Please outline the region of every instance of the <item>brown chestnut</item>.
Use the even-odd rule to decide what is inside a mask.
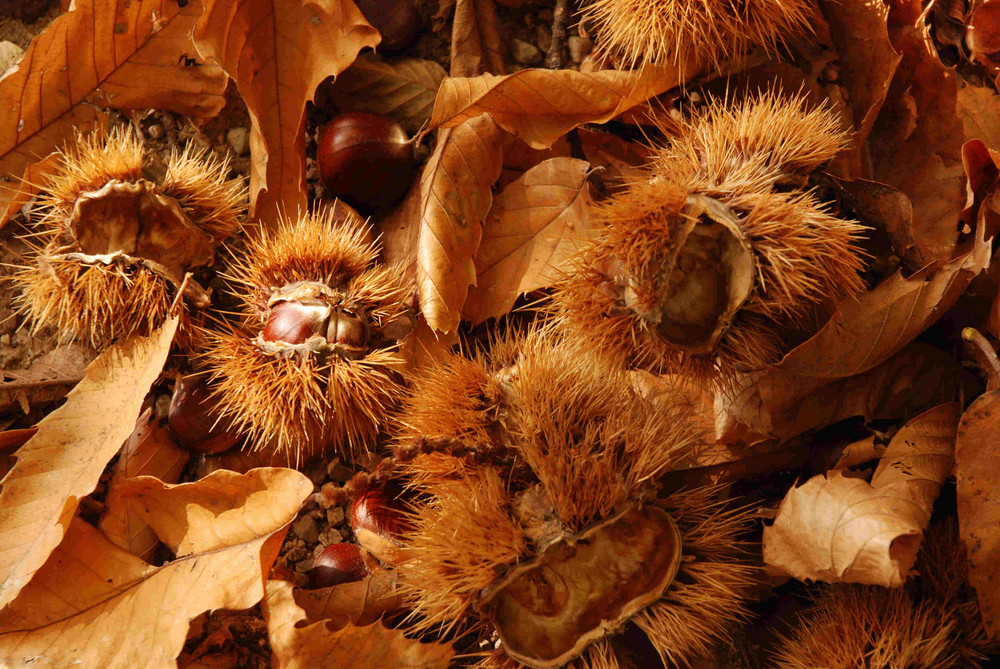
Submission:
[[[328,315],[328,309],[319,305],[307,305],[293,300],[277,302],[271,308],[261,335],[264,340],[272,342],[278,341],[290,344],[301,344],[316,334],[325,334],[324,328]]]
[[[205,454],[216,454],[230,449],[236,444],[239,438],[226,419],[221,419],[215,401],[202,378],[191,376],[177,378],[168,412],[168,431],[172,439],[180,446],[190,451]]]
[[[366,214],[387,209],[397,202],[407,191],[412,180],[414,163],[413,148],[403,128],[387,117],[365,112],[350,112],[336,117],[323,129],[318,143],[317,160],[321,179],[329,192]]]
[[[382,40],[377,47],[377,51],[389,53],[401,51],[409,45],[417,34],[418,22],[418,17],[414,0],[356,0],[356,4],[369,22],[381,34]]]
[[[407,528],[401,509],[403,504],[401,487],[393,480],[384,485],[373,487],[357,497],[352,504],[349,516],[350,524],[359,543],[382,562],[389,565],[399,564],[400,556],[400,536]]]
[[[330,587],[350,582],[360,581],[370,574],[365,562],[361,548],[357,545],[344,543],[336,543],[326,547],[314,561],[308,575],[309,585],[311,589]]]

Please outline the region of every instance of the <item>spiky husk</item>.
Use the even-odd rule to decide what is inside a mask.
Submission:
[[[18,307],[30,315],[36,331],[44,324],[51,324],[74,339],[85,341],[95,348],[103,347],[119,337],[132,334],[146,335],[161,325],[173,300],[173,290],[163,278],[144,267],[118,262],[109,265],[97,264],[92,265],[58,257],[48,257],[43,254],[37,258],[35,264],[19,269],[11,278],[19,288]]]
[[[612,52],[628,67],[646,63],[683,65],[690,54],[717,67],[722,61],[742,56],[755,46],[773,54],[788,38],[805,34],[809,29],[809,4],[807,0],[593,0],[583,7],[583,21],[595,27],[599,45]]]
[[[820,666],[832,669],[936,669],[940,667],[979,668],[987,653],[997,652],[1000,643],[990,640],[983,627],[975,593],[968,583],[968,562],[954,522],[949,521],[929,529],[918,559],[919,578],[904,588],[889,589],[876,586],[845,585],[827,586],[816,596],[812,609],[789,635],[782,638],[775,655],[775,666],[785,669],[809,669]]]
[[[115,129],[106,134],[77,135],[75,142],[60,151],[58,166],[40,187],[38,219],[31,234],[25,238],[31,246],[27,264],[14,274],[13,283],[20,288],[19,307],[32,321],[36,330],[47,324],[99,348],[118,338],[133,334],[147,334],[163,322],[176,294],[176,287],[143,263],[141,258],[117,258],[109,263],[88,263],[65,256],[77,250],[67,225],[79,196],[100,189],[110,181],[136,182],[143,178],[143,145],[140,137],[131,132]],[[165,181],[157,187],[162,194],[175,198],[192,222],[219,241],[236,231],[247,207],[246,194],[242,179],[228,179],[228,163],[205,151],[186,150],[173,152],[168,162]],[[186,322],[181,322],[186,338],[193,335]]]
[[[592,217],[602,231],[600,237],[579,253],[569,274],[557,285],[550,310],[566,332],[612,354],[621,363],[658,371],[677,371],[697,377],[726,381],[738,370],[758,368],[777,361],[797,334],[807,328],[816,306],[843,298],[864,288],[858,272],[863,268],[863,257],[856,245],[866,229],[858,223],[834,216],[814,192],[805,189],[809,173],[834,156],[846,142],[834,116],[827,108],[809,109],[801,95],[787,99],[772,91],[755,96],[732,108],[714,102],[705,114],[687,123],[676,140],[658,149],[648,176],[592,210]],[[668,281],[662,269],[674,254],[685,202],[690,194],[706,195],[725,205],[736,218],[756,260],[755,288],[711,353],[691,353],[671,344],[657,333],[656,326],[640,315],[645,308],[660,305]],[[629,305],[622,298],[626,286],[631,295]]]
[[[742,600],[751,581],[749,568],[741,563],[740,534],[747,526],[747,512],[725,511],[712,490],[689,491],[654,501],[656,478],[703,442],[683,402],[653,406],[633,391],[623,371],[573,342],[556,342],[550,332],[538,331],[500,341],[502,365],[489,353],[474,360],[446,359],[428,369],[409,400],[407,426],[402,440],[439,439],[450,449],[466,442],[474,458],[443,452],[421,454],[401,468],[419,494],[410,514],[411,529],[405,537],[406,559],[398,568],[401,586],[412,606],[415,630],[462,631],[490,638],[490,623],[473,610],[483,591],[519,563],[532,558],[553,533],[577,534],[617,513],[645,503],[662,505],[674,518],[682,533],[684,558],[677,578],[662,598],[634,618],[663,656],[689,659],[726,635],[725,626],[743,615]],[[522,496],[538,491],[551,503],[551,515],[530,528],[516,509]],[[575,661],[575,666],[614,667],[619,663],[608,643],[604,639],[591,644]],[[489,653],[476,666],[498,667],[517,666],[501,653]],[[418,426],[431,429],[422,435],[414,431]],[[478,446],[481,439],[488,444],[485,454]],[[444,408],[442,420],[433,417]]]
[[[330,213],[283,219],[273,231],[260,230],[247,241],[244,254],[234,260],[227,275],[234,295],[243,305],[240,324],[227,324],[205,334],[210,342],[203,356],[222,414],[232,420],[235,427],[246,434],[251,447],[283,453],[294,463],[319,454],[333,451],[352,456],[367,451],[405,391],[398,371],[405,362],[395,341],[385,341],[358,358],[304,351],[285,355],[265,352],[256,342],[267,311],[267,301],[274,289],[300,281],[314,281],[344,290],[344,305],[365,312],[376,328],[405,316],[412,287],[404,280],[401,267],[376,265],[378,247],[369,241],[361,220],[339,225]]]

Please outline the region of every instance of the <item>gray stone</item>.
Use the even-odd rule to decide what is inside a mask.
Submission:
[[[319,538],[319,533],[315,519],[310,515],[305,515],[293,524],[293,529],[294,533],[307,544],[316,542]]]
[[[226,140],[233,152],[239,155],[246,155],[250,152],[249,135],[249,130],[243,127],[235,127],[226,132]]]
[[[531,65],[540,63],[543,59],[543,55],[542,51],[532,44],[515,38],[512,41],[512,54],[515,61],[523,65]]]

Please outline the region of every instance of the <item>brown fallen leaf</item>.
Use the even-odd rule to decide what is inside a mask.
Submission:
[[[957,111],[957,89],[955,72],[941,64],[928,40],[920,0],[900,0],[892,4],[888,24],[893,47],[903,55],[871,135],[871,152],[874,179],[897,188],[908,196],[913,204],[912,235],[924,263],[950,258],[953,254],[959,230],[959,216],[966,201],[966,179],[962,163],[963,125]]]
[[[957,300],[975,276],[988,266],[991,258],[991,246],[984,221],[980,220],[968,250],[945,263],[935,263],[907,277],[899,271],[870,291],[842,302],[837,311],[817,334],[787,354],[774,368],[788,374],[823,378],[836,378],[856,375],[873,368],[901,349],[946,312]]]
[[[52,152],[37,162],[27,164],[21,179],[12,185],[0,183],[0,229],[27,204],[41,189],[41,185],[47,176],[53,172],[58,162],[58,153]]]
[[[153,528],[159,538],[179,557],[208,552],[250,541],[254,537],[276,532],[296,515],[302,502],[313,490],[313,485],[304,475],[292,469],[280,468],[259,468],[242,475],[231,471],[219,470],[200,480],[191,483],[168,484],[150,476],[142,476],[123,482],[118,489],[123,499],[137,501],[136,513]]]
[[[992,88],[976,86],[967,83],[959,87],[957,94],[958,115],[962,118],[965,139],[978,139],[985,143],[990,149],[996,150],[1000,149],[1000,97]]]
[[[648,66],[639,71],[604,71],[585,73],[569,70],[527,69],[505,76],[484,75],[472,78],[446,78],[439,89],[430,123],[432,127],[451,128],[487,112],[501,128],[516,135],[534,148],[546,148],[570,130],[586,123],[604,123],[627,110],[685,82],[679,68]],[[690,66],[683,70],[688,77],[697,74],[698,68]]]
[[[479,247],[483,222],[493,202],[492,186],[499,176],[502,164],[502,133],[487,115],[481,115],[459,126],[439,133],[437,146],[422,171],[420,178],[397,209],[381,225],[386,262],[400,262],[408,265],[407,273],[416,278],[420,310],[430,327],[445,333],[453,332],[458,325],[469,287],[476,282],[476,269],[473,259]]]
[[[422,59],[406,59],[383,61],[369,55],[362,55],[345,71],[339,75],[330,90],[330,97],[340,112],[365,111],[389,116],[410,133],[418,132],[427,122],[430,117],[437,91],[447,72],[436,62]]]
[[[87,365],[91,363],[97,355],[95,350],[85,344],[79,343],[73,343],[57,348],[35,360],[27,370],[0,370],[0,411],[5,411],[17,403],[25,413],[29,412],[30,407],[62,399],[72,387],[82,379]]]
[[[871,178],[867,147],[868,138],[884,101],[894,74],[902,58],[893,48],[888,35],[887,24],[889,9],[885,4],[861,0],[821,0],[820,8],[828,22],[832,42],[840,56],[838,84],[845,89],[855,131],[851,137],[851,147],[834,161],[841,166],[840,174],[854,178]]]
[[[520,294],[551,285],[568,268],[567,261],[587,238],[589,231],[587,211],[592,199],[590,184],[587,179],[590,167],[587,162],[571,158],[552,158],[534,167],[504,189],[497,197],[484,224],[484,234],[474,261],[477,273],[476,284],[469,292],[463,311],[464,317],[475,325],[508,312]]]
[[[485,71],[500,75],[507,72],[503,56],[503,46],[498,30],[498,24],[494,0],[458,0],[455,7],[450,58],[452,77],[474,77]]]
[[[419,369],[447,355],[460,342],[457,330],[450,333],[443,333],[433,330],[427,323],[422,314],[418,319],[417,327],[401,344],[400,352],[406,363],[405,373],[412,375],[416,373]]]
[[[0,156],[0,174],[20,178],[26,167],[62,144],[77,131],[84,131],[103,121],[99,106],[121,109],[160,108],[207,121],[223,108],[227,76],[218,65],[197,61],[190,34],[202,6],[194,1],[182,7],[172,0],[140,0],[123,4],[114,0],[77,0],[70,11],[56,18],[30,45],[19,65],[0,80]]]
[[[38,425],[38,433],[17,452],[17,463],[0,483],[0,567],[0,608],[11,602],[59,544],[81,498],[93,491],[106,464],[117,452],[134,427],[144,397],[163,367],[179,320],[175,315],[150,336],[132,338],[108,347],[87,369],[85,377],[69,394],[65,404],[46,416]]]
[[[272,666],[276,669],[310,669],[321,666],[340,667],[364,667],[368,669],[430,669],[434,667],[447,668],[455,650],[448,644],[424,643],[406,638],[401,631],[387,629],[379,621],[367,626],[344,625],[338,629],[329,619],[308,624],[306,612],[296,603],[292,585],[284,581],[271,580],[267,584],[267,596],[263,604],[273,656]]]
[[[260,601],[264,593],[264,577],[278,553],[285,531],[257,536],[245,542],[207,553],[178,559],[156,568],[111,544],[99,531],[78,518],[72,518],[65,539],[20,595],[0,615],[0,656],[15,666],[45,667],[55,669],[72,666],[132,669],[173,667],[186,639],[190,621],[205,611],[219,609],[246,609]]]
[[[577,132],[585,158],[594,167],[605,168],[602,176],[604,183],[611,189],[641,178],[647,172],[642,168],[651,162],[651,152],[648,146],[634,142],[628,142],[610,133],[600,132],[580,127]]]
[[[338,75],[352,63],[361,49],[376,46],[380,38],[351,0],[307,0],[243,2],[232,0],[215,0],[207,5],[194,30],[193,37],[199,53],[205,58],[214,58],[234,79],[251,116],[250,142],[252,157],[250,180],[251,214],[268,223],[273,222],[279,202],[284,211],[305,210],[305,110],[317,87],[326,77]]]
[[[915,416],[928,408],[960,397],[964,371],[949,353],[915,342],[881,364],[859,375],[832,380],[823,378],[791,375],[774,370],[746,375],[732,392],[718,395],[719,425],[738,423],[760,437],[784,439],[856,416],[868,421],[876,419],[904,419]],[[732,426],[719,431],[732,431]]]
[[[891,440],[870,482],[848,475],[847,470],[836,470],[814,477],[786,494],[773,524],[763,530],[763,557],[765,564],[777,571],[801,580],[859,583],[897,587],[903,584],[915,561],[923,533],[942,484],[949,475],[954,461],[955,437],[961,411],[959,403],[949,403],[935,407],[907,423]]]
[[[119,547],[149,562],[159,541],[156,533],[141,517],[142,501],[122,495],[122,486],[131,478],[141,476],[153,476],[167,483],[176,483],[189,459],[189,453],[178,447],[170,437],[166,428],[160,426],[158,421],[151,418],[151,410],[147,409],[133,432],[129,437],[114,467],[105,502],[105,509],[98,523],[98,527],[110,541]]]
[[[380,569],[361,581],[346,583],[334,587],[309,590],[295,589],[293,592],[296,604],[305,612],[307,620],[313,622],[331,618],[333,627],[340,628],[349,623],[360,626],[369,625],[382,617],[385,613],[397,610],[403,605],[403,598],[399,590],[396,572],[390,569]]]
[[[957,505],[961,538],[967,548],[970,565],[969,581],[976,590],[984,625],[991,636],[1000,635],[1000,588],[996,582],[1000,571],[1000,536],[996,533],[1000,524],[1000,503],[995,494],[996,483],[1000,476],[1000,453],[997,449],[997,436],[1000,432],[1000,391],[993,390],[984,394],[972,403],[962,416],[959,424],[955,456],[955,470],[957,486]]]

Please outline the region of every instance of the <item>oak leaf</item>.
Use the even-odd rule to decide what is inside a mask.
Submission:
[[[445,70],[434,61],[418,59],[405,59],[390,61],[382,61],[370,56],[362,56],[357,59],[352,66],[339,75],[328,93],[340,112],[363,111],[381,114],[390,117],[411,133],[415,133],[425,125],[430,117],[437,91],[446,74]]]
[[[306,104],[313,99],[316,87],[327,77],[340,74],[353,62],[361,48],[377,46],[380,38],[351,0],[307,0],[239,2],[235,0],[205,0],[207,8],[196,24],[193,37],[199,53],[206,58],[214,58],[234,79],[251,116],[250,144],[252,155],[250,182],[251,212],[266,222],[271,222],[277,213],[278,203],[287,212],[306,209],[305,176],[305,124]]]
[[[1000,635],[1000,590],[997,586],[997,575],[1000,571],[1000,535],[996,532],[1000,524],[1000,503],[995,494],[995,488],[1000,477],[1000,453],[997,449],[997,435],[1000,431],[1000,391],[994,390],[982,395],[973,402],[961,417],[956,444],[955,469],[957,488],[957,505],[960,534],[967,549],[970,566],[969,581],[976,590],[984,625],[992,636]]]
[[[589,166],[587,162],[571,158],[552,158],[534,167],[504,189],[496,199],[484,225],[484,232],[475,260],[477,276],[475,287],[470,290],[463,312],[465,318],[475,324],[506,313],[513,307],[518,295],[552,285],[568,267],[567,261],[587,238],[589,230],[587,212],[592,199],[588,178]]]
[[[401,631],[388,629],[380,621],[367,626],[356,626],[350,623],[338,628],[331,620],[309,621],[306,613],[296,602],[291,583],[273,580],[267,583],[267,596],[263,606],[273,657],[273,668],[278,669],[308,669],[321,666],[352,666],[370,669],[431,669],[435,667],[446,668],[455,651],[447,644],[429,643],[425,644],[405,637]]]
[[[415,276],[420,310],[430,327],[445,333],[454,331],[459,322],[469,287],[476,282],[476,269],[473,259],[479,247],[482,233],[482,224],[492,205],[492,186],[499,176],[502,165],[502,133],[487,115],[481,115],[459,126],[439,133],[437,146],[421,173],[420,178],[397,209],[382,225],[384,252],[387,262],[406,262],[410,276]]]
[[[914,564],[922,536],[941,486],[950,474],[954,459],[956,433],[961,407],[955,402],[935,407],[907,423],[891,440],[870,483],[839,469],[814,477],[786,494],[772,526],[764,528],[763,555],[765,564],[801,580],[860,583],[892,587],[902,585]]]
[[[257,536],[247,541],[202,554],[180,558],[157,568],[111,544],[99,531],[78,518],[72,518],[64,541],[14,602],[0,614],[0,659],[13,664],[58,669],[71,666],[131,669],[176,667],[175,659],[184,645],[191,620],[206,611],[218,609],[244,609],[254,606],[264,595],[264,577],[278,553],[284,531]],[[286,524],[294,518],[294,512],[285,519]]]
[[[182,7],[174,0],[141,0],[123,3],[115,0],[76,0],[70,11],[56,18],[30,45],[19,64],[0,79],[0,174],[19,178],[27,166],[58,147],[75,133],[96,126],[104,117],[97,107],[111,107],[119,109],[160,108],[204,120],[216,115],[223,106],[227,76],[218,65],[197,62],[190,33],[201,10],[201,3],[191,2]]]
[[[159,540],[156,533],[141,517],[141,500],[122,495],[122,486],[132,478],[140,476],[152,476],[168,483],[176,483],[189,459],[189,453],[175,445],[166,428],[160,426],[158,421],[151,418],[151,410],[146,410],[135,430],[129,437],[114,467],[105,502],[105,509],[98,523],[98,527],[113,544],[150,562]]]
[[[69,394],[66,403],[41,420],[36,435],[18,450],[16,465],[0,482],[0,561],[0,608],[11,602],[59,544],[81,498],[93,491],[107,462],[116,454],[133,429],[144,397],[162,369],[179,321],[175,315],[149,337],[134,337],[109,347],[89,366],[83,379]]]
[[[484,75],[472,78],[448,78],[443,81],[438,93],[430,123],[432,127],[452,128],[483,113],[488,113],[501,128],[516,135],[534,148],[546,148],[572,129],[586,123],[604,123],[625,111],[685,82],[682,71],[688,76],[695,74],[697,68],[654,67],[648,66],[639,71],[604,71],[585,73],[569,70],[527,69],[505,76]]]
[[[241,475],[227,470],[219,470],[198,481],[180,484],[168,484],[150,476],[141,476],[122,483],[118,492],[123,498],[138,501],[137,514],[150,525],[162,541],[179,557],[208,552],[250,541],[254,537],[275,532],[295,516],[302,501],[313,491],[312,483],[303,475],[293,469],[281,468],[258,468]]]

